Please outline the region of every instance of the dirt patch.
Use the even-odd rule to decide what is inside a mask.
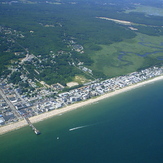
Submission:
[[[71,87],[79,85],[77,82],[70,82],[66,84],[68,87]]]

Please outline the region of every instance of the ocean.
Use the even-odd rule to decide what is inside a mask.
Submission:
[[[157,82],[149,84],[115,96],[84,107],[79,108],[70,112],[65,113],[35,124],[36,127],[40,130],[42,134],[38,136],[34,134],[28,126],[20,129],[0,136],[0,162],[3,163],[163,163],[163,81],[157,81]]]

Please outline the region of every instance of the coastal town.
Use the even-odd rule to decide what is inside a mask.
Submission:
[[[126,75],[108,79],[102,81],[99,79],[83,84],[83,86],[75,89],[71,89],[70,91],[59,93],[65,88],[60,84],[58,83],[52,86],[55,90],[48,87],[44,86],[35,97],[25,96],[21,92],[20,88],[15,88],[12,84],[5,81],[0,83],[0,126],[4,126],[16,122],[23,120],[24,116],[28,118],[42,114],[46,112],[49,112],[53,110],[58,110],[69,105],[82,101],[86,101],[86,100],[112,92],[141,82],[163,75],[163,67],[153,67],[151,68],[145,69],[138,72],[134,72]]]
[[[51,111],[64,110],[62,109],[73,104],[85,101],[89,99],[94,99],[101,96],[144,81],[163,75],[163,67],[159,67],[155,66],[142,70],[125,75],[112,78],[106,76],[100,72],[93,70],[90,66],[94,62],[86,55],[84,56],[86,50],[84,46],[78,42],[76,38],[64,33],[62,41],[66,45],[67,49],[61,50],[62,48],[56,51],[51,48],[48,49],[48,52],[38,52],[32,52],[27,47],[32,45],[21,44],[22,40],[30,36],[33,37],[35,31],[33,30],[27,31],[27,34],[21,31],[4,26],[0,26],[0,32],[3,37],[2,47],[7,47],[2,51],[6,62],[1,68],[4,68],[0,77],[0,126],[5,126],[26,120],[30,119],[39,115],[42,115]],[[63,28],[62,21],[57,22],[53,24],[38,23],[39,27],[46,30],[49,28]],[[103,17],[95,17],[101,19],[108,20],[125,25],[128,25],[133,31],[132,22],[125,21]],[[93,45],[92,48],[97,50],[101,47]],[[121,56],[117,56],[118,61],[122,62]],[[117,76],[116,74],[111,76]]]
[[[0,122],[0,163],[97,163],[163,163],[163,79],[163,0],[42,0],[0,0],[0,7]]]

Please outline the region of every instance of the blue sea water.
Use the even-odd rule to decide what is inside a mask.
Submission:
[[[163,81],[160,81],[129,91],[101,101],[95,104],[89,105],[70,112],[68,112],[36,124],[34,125],[43,133],[37,137],[28,126],[16,131],[11,132],[4,135],[0,136],[0,162],[3,163],[76,163],[163,163]]]

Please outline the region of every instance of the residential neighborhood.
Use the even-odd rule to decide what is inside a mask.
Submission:
[[[64,87],[59,83],[52,85],[53,89],[45,86],[37,90],[37,96],[33,97],[23,95],[20,88],[14,88],[12,83],[8,84],[7,85],[7,81],[1,83],[0,86],[0,125],[6,125],[22,120],[23,115],[30,117],[38,115],[52,110],[59,109],[66,106],[77,102],[82,101],[114,91],[146,80],[159,76],[163,74],[163,67],[152,67],[138,72],[134,72],[127,75],[117,77],[108,79],[103,81],[97,80],[87,83],[85,83],[82,87],[65,92],[59,93]]]

